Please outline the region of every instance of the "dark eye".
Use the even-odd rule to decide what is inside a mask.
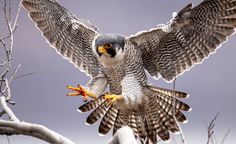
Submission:
[[[112,46],[112,44],[106,44],[103,46],[107,49],[111,48]]]

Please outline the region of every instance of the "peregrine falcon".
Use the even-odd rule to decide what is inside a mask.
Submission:
[[[177,77],[197,64],[199,64],[218,49],[222,43],[226,41],[228,37],[234,33],[236,25],[236,0],[205,0],[195,7],[189,4],[180,11],[172,18],[170,22],[164,25],[160,25],[148,31],[143,31],[128,37],[116,34],[101,34],[95,26],[85,20],[79,19],[62,6],[55,0],[22,0],[22,4],[25,9],[29,11],[29,15],[48,42],[63,58],[67,59],[79,69],[91,76],[91,80],[85,87],[80,85],[77,87],[67,86],[74,92],[67,95],[72,96],[81,95],[85,101],[90,97],[93,99],[78,108],[82,112],[93,110],[86,120],[87,124],[94,124],[97,120],[102,119],[99,126],[99,133],[105,134],[113,128],[113,135],[122,125],[127,125],[132,128],[136,136],[147,142],[157,143],[158,137],[165,141],[170,139],[169,131],[175,133],[180,131],[177,122],[186,122],[186,118],[182,111],[191,111],[190,107],[178,99],[188,97],[186,93],[153,86],[147,80],[147,74],[154,78],[162,78],[169,82],[173,81]],[[108,86],[108,92],[104,92]]]

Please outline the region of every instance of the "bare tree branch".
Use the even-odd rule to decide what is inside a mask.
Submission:
[[[6,101],[9,101],[11,98],[11,92],[8,79],[5,78],[4,80],[5,82],[5,89],[2,91],[7,93],[6,94],[6,96],[5,94],[6,97]]]
[[[37,124],[33,124],[25,122],[8,121],[4,120],[0,120],[0,134],[3,135],[25,135],[34,137],[46,141],[50,143],[59,144],[74,144],[72,141],[66,138],[51,130],[42,125]]]
[[[27,73],[17,76],[14,77],[13,80],[19,79],[25,77],[30,76],[38,73],[36,72],[30,72],[28,73]]]
[[[5,114],[7,113],[3,110],[0,112],[0,117],[1,117]]]
[[[16,74],[17,73],[21,66],[21,64],[19,64],[17,68],[14,70],[13,74],[10,79],[9,82],[10,84],[11,82],[14,78],[15,78]]]
[[[0,67],[3,67],[6,63],[6,61],[1,58],[0,57],[1,64],[0,62]],[[0,39],[1,44],[2,43],[2,39]]]
[[[10,139],[8,135],[7,138],[8,144],[10,144]]]
[[[0,41],[3,46],[3,48],[4,48],[7,59],[8,60],[9,60],[9,56],[7,47],[3,39],[1,38],[0,37]],[[6,62],[8,61],[3,61],[4,63],[0,65],[2,66],[8,63]]]
[[[207,128],[208,131],[207,144],[210,144],[210,140],[211,140],[214,133],[215,122],[220,113],[217,113],[216,115],[212,120]]]
[[[7,113],[5,114],[8,114],[10,120],[14,121],[15,122],[19,122],[19,120],[12,111],[7,105],[5,96],[1,96],[0,99],[0,101],[4,111]]]
[[[16,14],[15,21],[14,19],[14,23],[12,26],[12,15],[11,4],[11,0],[5,0],[4,0],[4,4],[3,9],[5,19],[7,26],[8,31],[9,33],[6,37],[2,38],[0,38],[0,41],[4,46],[7,58],[8,66],[9,67],[10,67],[12,66],[8,63],[10,63],[12,58],[11,59],[13,47],[14,43],[13,44],[14,38],[13,33],[14,33],[18,25],[18,19],[21,7],[20,3],[18,9],[18,10]],[[6,39],[9,38],[10,40],[10,45],[8,50],[5,44],[4,41]],[[6,2],[8,1],[8,3]]]
[[[4,12],[4,17],[7,25],[8,31],[10,32],[11,31],[10,27],[11,27],[11,23],[9,19],[12,16],[8,12],[10,12],[12,10],[9,8],[9,11],[7,11],[7,9],[9,5],[7,4],[7,0],[4,0],[3,11]],[[10,3],[10,0],[9,3]],[[8,14],[7,13],[8,13]],[[9,14],[9,15],[8,15]]]
[[[119,129],[113,137],[111,141],[110,140],[109,144],[138,144],[138,143],[134,135],[133,131],[130,127],[126,126],[123,126],[123,127]]]
[[[225,134],[221,142],[221,144],[224,144],[228,136],[231,131],[232,130],[228,130]]]
[[[3,40],[7,39],[14,33],[18,26],[18,20],[21,8],[21,4],[19,2],[18,10],[16,14],[15,20],[13,25],[11,29],[11,31],[9,35],[3,38]],[[13,47],[12,46],[12,48],[13,48]]]

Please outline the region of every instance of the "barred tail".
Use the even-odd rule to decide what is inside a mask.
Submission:
[[[107,134],[114,125],[117,117],[118,111],[118,109],[113,105],[112,105],[109,107],[106,106],[106,102],[102,95],[96,100],[92,100],[86,103],[78,108],[78,111],[82,112],[86,112],[91,110],[94,109],[91,113],[87,118],[86,120],[86,124],[93,124],[98,120],[101,118],[102,118],[101,122],[99,126],[99,132],[102,136],[103,135]]]
[[[170,139],[169,131],[175,133],[179,132],[179,128],[177,124],[177,121],[182,122],[187,122],[187,120],[185,116],[181,111],[190,111],[191,109],[188,105],[175,98],[187,98],[188,96],[186,93],[177,91],[160,88],[152,86],[148,86],[147,89],[146,93],[149,97],[149,99],[147,103],[144,108],[146,112],[146,116],[145,122],[149,125],[146,130],[148,133],[148,137],[153,143],[157,143],[155,136],[158,135],[162,140],[167,141]]]
[[[127,126],[131,127],[135,134],[136,138],[147,144],[151,142],[152,143],[157,143],[158,137],[164,141],[168,141],[170,137],[169,131],[175,133],[179,132],[179,128],[177,124],[177,121],[185,123],[187,120],[185,116],[181,111],[190,111],[191,109],[188,105],[181,101],[176,98],[184,98],[188,97],[187,93],[155,87],[149,85],[143,88],[143,92],[148,98],[146,101],[136,107],[130,108],[129,109],[119,108],[115,105],[111,105],[108,109],[105,105],[105,101],[103,97],[100,97],[96,100],[92,100],[78,108],[81,112],[85,112],[94,109],[92,113],[88,116],[86,121],[89,125],[95,123],[98,119],[102,118],[101,122],[99,126],[99,133],[105,136],[113,127],[113,136],[117,130],[123,126]]]
[[[188,121],[185,116],[181,111],[189,111],[192,109],[188,105],[181,101],[176,98],[186,98],[188,97],[187,93],[175,91],[152,86],[149,85],[144,88],[143,87],[143,91],[148,98],[143,104],[138,105],[138,108],[126,111],[122,109],[119,110],[114,126],[113,133],[117,130],[124,125],[127,125],[132,128],[137,138],[142,140],[140,141],[145,144],[152,143],[157,143],[159,138],[165,141],[168,141],[170,137],[169,131],[175,133],[179,133],[179,128],[176,121],[184,123]]]

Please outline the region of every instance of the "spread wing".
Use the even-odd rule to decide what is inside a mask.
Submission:
[[[22,4],[27,11],[28,9],[30,18],[34,21],[39,29],[52,47],[55,48],[58,53],[60,53],[63,58],[67,59],[71,62],[82,71],[86,72],[88,74],[93,77],[98,76],[100,66],[95,56],[92,51],[92,42],[94,38],[98,33],[96,27],[92,25],[88,22],[77,18],[66,9],[59,4],[56,0],[22,0]]]
[[[155,28],[149,31],[139,33],[129,38],[132,41],[141,49],[142,53],[142,58],[144,63],[144,67],[151,76],[156,77],[160,74],[165,80],[170,81],[174,79],[174,78],[188,70],[193,66],[200,63],[216,50],[230,35],[234,33],[236,25],[236,0],[205,0],[197,6],[192,9],[192,3],[188,5],[178,13],[176,17],[168,24],[159,28]]]

